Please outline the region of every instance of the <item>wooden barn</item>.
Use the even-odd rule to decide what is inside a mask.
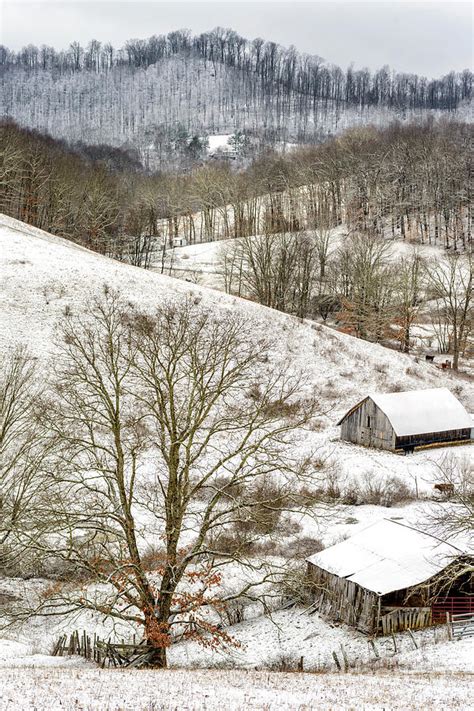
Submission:
[[[363,445],[392,451],[409,452],[421,447],[437,446],[472,441],[474,423],[472,418],[453,394],[445,388],[423,390],[383,394],[379,393],[369,395],[350,409],[338,423],[341,427],[341,439]]]
[[[404,524],[387,519],[383,519],[342,542],[334,545],[308,558],[308,576],[315,598],[315,608],[324,616],[353,626],[369,635],[386,634],[412,628],[419,628],[446,621],[446,611],[474,614],[474,582],[472,572],[456,578],[454,583],[450,583],[450,571],[461,563],[471,570],[474,559],[472,553]]]

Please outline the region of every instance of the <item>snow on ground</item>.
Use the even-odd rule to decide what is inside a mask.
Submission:
[[[216,134],[207,136],[208,144],[208,152],[211,156],[218,151],[224,151],[233,150],[232,146],[229,145],[229,139],[235,134]]]
[[[261,607],[243,608],[244,621],[228,626],[226,630],[236,644],[213,649],[205,648],[196,641],[181,641],[169,648],[168,657],[171,666],[177,668],[226,668],[288,670],[296,669],[302,657],[305,670],[313,672],[337,671],[334,652],[342,666],[345,657],[350,668],[355,670],[402,666],[408,668],[414,665],[417,669],[422,662],[427,671],[437,669],[437,661],[444,653],[435,651],[439,645],[446,646],[444,657],[444,669],[454,671],[472,671],[474,639],[463,641],[456,654],[449,654],[453,648],[447,641],[447,628],[443,625],[428,629],[414,631],[413,636],[408,633],[397,633],[394,637],[376,638],[376,654],[366,635],[347,625],[326,620],[317,613],[309,614],[308,608],[297,606],[290,609],[278,609],[269,614],[262,614]],[[82,611],[68,616],[48,618],[34,618],[6,629],[0,633],[0,667],[23,666],[40,666],[59,663],[56,659],[48,657],[59,637],[77,630],[102,639],[131,639],[136,630],[124,623],[105,620],[91,611]],[[48,581],[25,581],[11,579],[0,581],[0,588],[31,599],[40,586],[45,587]],[[429,664],[433,654],[436,663]]]
[[[447,641],[444,627],[414,632],[416,648],[410,634],[395,634],[396,652],[393,638],[375,640],[379,660],[365,636],[346,626],[327,623],[317,615],[308,615],[301,607],[232,626],[229,631],[241,645],[238,649],[210,651],[187,641],[169,649],[170,666],[185,668],[162,671],[129,671],[109,669],[100,670],[79,657],[52,657],[40,652],[34,642],[0,640],[0,710],[104,709],[111,710],[212,709],[309,709],[423,709],[433,705],[436,709],[471,709],[469,691],[472,684],[474,640]],[[351,673],[337,673],[332,653],[335,652],[343,667],[343,650],[348,660]],[[282,673],[275,670],[295,670],[302,656],[305,673]]]
[[[452,641],[446,641],[438,644],[422,646],[416,650],[412,649],[400,653],[396,658],[396,664],[401,668],[429,672],[433,671],[442,672],[464,672],[474,674],[474,637]]]
[[[465,674],[417,674],[381,673],[369,675],[351,674],[336,674],[324,675],[257,672],[196,670],[192,672],[173,670],[160,671],[99,669],[95,668],[71,669],[59,668],[2,670],[0,707],[1,711],[73,711],[156,711],[160,710],[201,711],[291,711],[337,711],[363,709],[367,711],[418,711],[429,708],[469,711],[473,706],[471,701],[472,679]]]
[[[207,287],[224,290],[224,284],[219,262],[222,251],[232,240],[222,240],[213,242],[206,242],[171,248],[166,253],[164,273],[194,283]],[[158,265],[158,259],[153,271],[160,272],[162,267]]]
[[[293,367],[303,369],[309,379],[305,387],[319,395],[323,411],[315,428],[305,434],[307,448],[320,447],[323,455],[332,458],[339,484],[344,485],[396,475],[421,495],[431,492],[437,464],[448,453],[460,459],[472,455],[469,446],[421,452],[405,457],[340,442],[337,421],[347,409],[371,391],[415,389],[445,386],[453,390],[470,412],[474,411],[474,384],[409,357],[308,322],[203,287],[122,264],[4,216],[0,220],[0,350],[4,352],[20,343],[28,345],[47,376],[50,358],[54,353],[57,327],[66,308],[78,314],[88,311],[93,297],[101,294],[104,284],[121,290],[125,297],[148,308],[167,299],[178,299],[188,295],[224,317],[233,312],[253,321],[256,332],[272,339],[269,360],[278,364],[286,357]],[[383,675],[358,677],[350,675],[295,675],[225,672],[119,672],[91,669],[81,660],[48,658],[52,643],[60,633],[74,629],[97,630],[98,620],[91,616],[45,624],[42,620],[31,621],[21,632],[11,630],[0,643],[1,691],[0,709],[61,709],[216,708],[422,708],[436,704],[436,708],[467,708],[467,680],[458,673],[470,671],[472,642],[444,643],[439,629],[415,633],[423,646],[415,651],[410,636],[398,635],[398,652],[395,657],[391,638],[377,641],[384,664],[428,672],[430,676],[388,677]],[[351,664],[375,666],[366,638],[350,628],[331,624],[298,608],[274,612],[273,619],[263,616],[234,625],[230,631],[242,645],[233,651],[208,652],[191,642],[174,646],[169,654],[172,665],[236,665],[248,668],[294,663],[303,655],[306,669],[334,668],[333,652],[340,653],[342,644]],[[295,529],[295,539],[305,535],[318,537],[327,546],[383,517],[416,523],[424,504],[417,502],[403,507],[345,506],[332,521],[322,520],[319,525],[306,518]],[[19,593],[41,589],[42,581],[1,581],[5,592]],[[187,248],[211,268],[220,242]],[[432,670],[441,669],[458,676],[440,676]]]
[[[428,658],[435,646],[446,639],[446,628],[442,627],[415,631],[414,638],[420,649],[415,650],[412,637],[407,633],[396,634],[397,653],[391,637],[377,639],[375,643],[381,661],[376,658],[373,648],[366,635],[346,625],[333,623],[320,617],[318,613],[310,614],[302,606],[287,610],[277,610],[270,616],[263,615],[229,627],[225,630],[241,645],[236,648],[203,649],[199,642],[185,642],[174,645],[169,651],[170,666],[179,667],[228,668],[233,666],[248,669],[288,669],[295,670],[303,657],[304,670],[313,672],[338,671],[333,655],[335,652],[342,667],[345,654],[350,668],[372,668],[387,662],[392,665],[413,651],[420,652],[425,649]],[[467,651],[474,651],[474,641],[470,640],[464,657],[455,654],[451,662],[456,670],[465,671],[471,663]],[[409,665],[410,655],[405,663]]]
[[[474,383],[411,357],[358,339],[309,321],[302,323],[293,317],[236,297],[115,261],[3,215],[0,219],[0,351],[6,351],[19,343],[26,344],[47,370],[47,359],[54,352],[57,328],[66,308],[77,314],[87,312],[93,298],[103,292],[104,285],[121,290],[125,298],[149,308],[165,299],[175,300],[190,295],[203,306],[212,309],[225,318],[227,313],[234,313],[254,322],[254,332],[273,341],[269,351],[270,363],[280,364],[284,358],[293,367],[304,372],[307,380],[306,389],[320,398],[322,414],[314,429],[305,434],[308,449],[320,446],[322,456],[333,457],[341,482],[394,475],[400,477],[413,489],[418,486],[421,493],[430,491],[437,475],[433,462],[439,462],[447,452],[444,448],[405,457],[377,450],[370,450],[340,441],[337,421],[350,407],[372,391],[393,391],[445,386],[454,391],[469,412],[474,412]],[[184,248],[210,262],[220,243],[210,243]],[[449,449],[452,457],[469,457],[469,446]]]
[[[76,656],[66,657],[54,657],[47,654],[33,653],[30,645],[9,640],[0,639],[0,679],[3,678],[4,669],[12,669],[25,668],[29,669],[51,667],[59,667],[68,669],[72,667],[87,667],[87,662],[81,657]],[[2,688],[0,680],[0,693]]]

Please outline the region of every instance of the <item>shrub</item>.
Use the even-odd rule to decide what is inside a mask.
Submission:
[[[164,548],[152,545],[149,545],[141,556],[142,563],[145,570],[151,571],[156,570],[162,565],[164,561],[166,556]]]
[[[304,560],[314,554],[323,550],[324,546],[321,541],[322,540],[309,536],[305,536],[296,539],[294,542],[289,542],[281,549],[283,556],[297,560]]]
[[[220,553],[230,555],[235,555],[239,553],[249,553],[252,548],[253,550],[253,542],[249,535],[244,536],[237,526],[233,526],[220,532],[218,536],[212,537],[209,541],[209,548]]]
[[[327,476],[324,491],[325,496],[330,500],[333,501],[340,499],[341,495],[341,491],[338,476],[335,471],[330,471]]]
[[[360,493],[359,489],[354,483],[350,483],[344,490],[341,496],[341,502],[346,505],[357,505],[360,503],[359,499]]]
[[[396,476],[381,478],[372,473],[367,473],[359,486],[352,482],[345,490],[342,497],[343,503],[350,505],[376,505],[388,507],[398,504],[414,500],[416,498],[413,491],[403,480]]]
[[[270,671],[283,672],[292,672],[300,670],[299,661],[295,656],[288,654],[282,653],[272,658],[274,659],[269,660],[264,668]]]

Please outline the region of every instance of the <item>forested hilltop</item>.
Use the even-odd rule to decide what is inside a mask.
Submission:
[[[412,74],[396,73],[386,66],[372,73],[367,69],[341,68],[327,63],[318,56],[299,54],[294,47],[287,49],[259,38],[249,41],[231,30],[219,28],[195,37],[185,30],[143,40],[129,40],[121,50],[93,39],[84,49],[76,41],[65,51],[29,45],[16,53],[0,46],[1,114],[12,118],[23,126],[43,130],[58,138],[92,144],[106,143],[138,150],[141,159],[150,169],[172,162],[177,168],[204,157],[206,135],[218,133],[233,133],[240,136],[234,147],[244,153],[250,143],[257,147],[283,145],[287,142],[315,143],[350,126],[365,124],[385,125],[395,120],[413,120],[427,114],[446,114],[462,118],[472,97],[472,73],[467,70],[432,80]]]

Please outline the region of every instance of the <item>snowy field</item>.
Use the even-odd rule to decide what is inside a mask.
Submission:
[[[366,637],[342,625],[332,625],[299,609],[276,613],[273,620],[265,617],[231,627],[230,632],[242,643],[237,656],[220,651],[205,653],[193,643],[184,643],[170,649],[171,667],[182,667],[163,671],[101,670],[79,657],[52,657],[38,651],[37,642],[0,640],[0,709],[49,711],[55,709],[90,711],[153,711],[168,709],[206,710],[289,709],[304,711],[311,709],[421,710],[432,706],[438,709],[471,709],[474,640],[447,641],[444,627],[414,632],[414,641],[407,633],[395,635],[397,649],[395,653],[392,638],[377,639],[378,660]],[[349,673],[337,672],[334,662],[330,663],[332,649],[342,662],[342,644],[351,666]],[[301,656],[307,673],[276,671],[296,669]],[[247,663],[242,666],[244,655]]]
[[[164,273],[212,288],[224,289],[224,284],[221,263],[221,257],[224,251],[234,244],[236,239],[221,239],[214,241],[197,243],[169,248],[166,254]],[[399,239],[394,240],[388,236],[389,248],[388,256],[394,261],[404,257],[409,257],[413,255],[414,251],[427,261],[439,259],[442,249],[438,246],[426,244],[421,245],[417,242]],[[341,226],[331,230],[329,254],[333,253],[342,243],[344,238],[347,234],[347,228]],[[155,271],[161,271],[161,255],[155,259]],[[253,239],[260,239],[256,235]]]
[[[224,282],[219,263],[221,254],[226,246],[234,240],[219,240],[219,241],[199,243],[168,249],[164,265],[164,273],[206,287],[224,290]],[[162,271],[157,260],[153,269],[157,272]]]
[[[391,710],[407,711],[431,708],[467,711],[472,708],[472,678],[467,674],[416,671],[412,673],[389,672],[366,675],[354,674],[300,674],[198,670],[192,672],[179,670],[153,671],[100,670],[79,662],[69,661],[60,666],[42,668],[2,669],[0,709],[4,711],[77,711],[178,711],[251,711],[309,710],[330,711],[356,710],[374,711]]]

